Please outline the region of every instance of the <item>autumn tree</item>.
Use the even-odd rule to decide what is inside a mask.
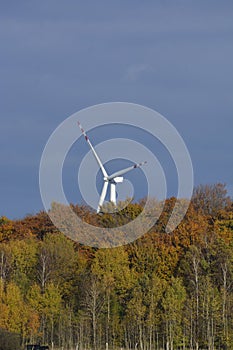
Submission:
[[[217,213],[228,205],[230,200],[228,196],[227,197],[227,192],[226,185],[221,183],[216,183],[218,184],[210,185],[200,185],[195,188],[193,192],[192,201],[193,204],[195,209],[205,215],[217,216],[216,215]]]

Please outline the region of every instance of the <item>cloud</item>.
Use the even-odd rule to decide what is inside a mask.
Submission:
[[[126,72],[126,79],[130,81],[135,81],[139,79],[145,73],[151,70],[149,65],[141,63],[142,64],[133,64],[129,66]]]

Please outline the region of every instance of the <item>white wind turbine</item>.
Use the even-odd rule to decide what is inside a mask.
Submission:
[[[97,154],[88,137],[86,133],[79,122],[78,123],[78,124],[85,139],[89,145],[98,164],[102,172],[103,176],[103,180],[104,182],[97,209],[97,213],[99,213],[102,205],[103,205],[105,198],[107,194],[108,185],[110,184],[110,202],[112,202],[116,207],[116,184],[119,183],[123,183],[123,177],[121,176],[136,168],[138,168],[147,163],[145,162],[147,161],[137,164],[135,164],[131,166],[116,172],[110,175],[108,175],[100,159]]]

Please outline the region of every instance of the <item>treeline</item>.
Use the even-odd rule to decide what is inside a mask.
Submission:
[[[10,220],[4,217],[0,218],[0,329],[20,335],[22,344],[39,342],[63,349],[110,349],[121,348],[147,350],[200,349],[233,349],[233,204],[231,199],[227,197],[225,186],[221,184],[210,186],[200,186],[195,189],[193,199],[185,218],[171,234],[165,233],[165,228],[175,202],[175,198],[167,199],[163,212],[155,226],[145,235],[131,244],[111,249],[101,249],[85,247],[69,239],[55,228],[46,213],[41,212],[36,215],[28,216],[21,220]],[[92,224],[105,227],[119,224],[136,216],[143,210],[143,200],[139,203],[130,204],[119,213],[98,215],[81,206],[72,206],[82,219]]]

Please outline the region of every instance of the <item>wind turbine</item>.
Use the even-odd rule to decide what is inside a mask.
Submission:
[[[107,194],[108,185],[110,184],[110,202],[112,202],[116,207],[116,184],[124,182],[123,181],[123,177],[121,176],[136,168],[138,168],[147,163],[146,162],[146,161],[141,163],[135,164],[131,166],[124,169],[118,171],[110,175],[108,175],[100,159],[90,141],[86,133],[79,122],[78,123],[79,127],[93,154],[102,172],[103,176],[103,180],[104,182],[97,209],[97,213],[99,213],[104,201]]]

